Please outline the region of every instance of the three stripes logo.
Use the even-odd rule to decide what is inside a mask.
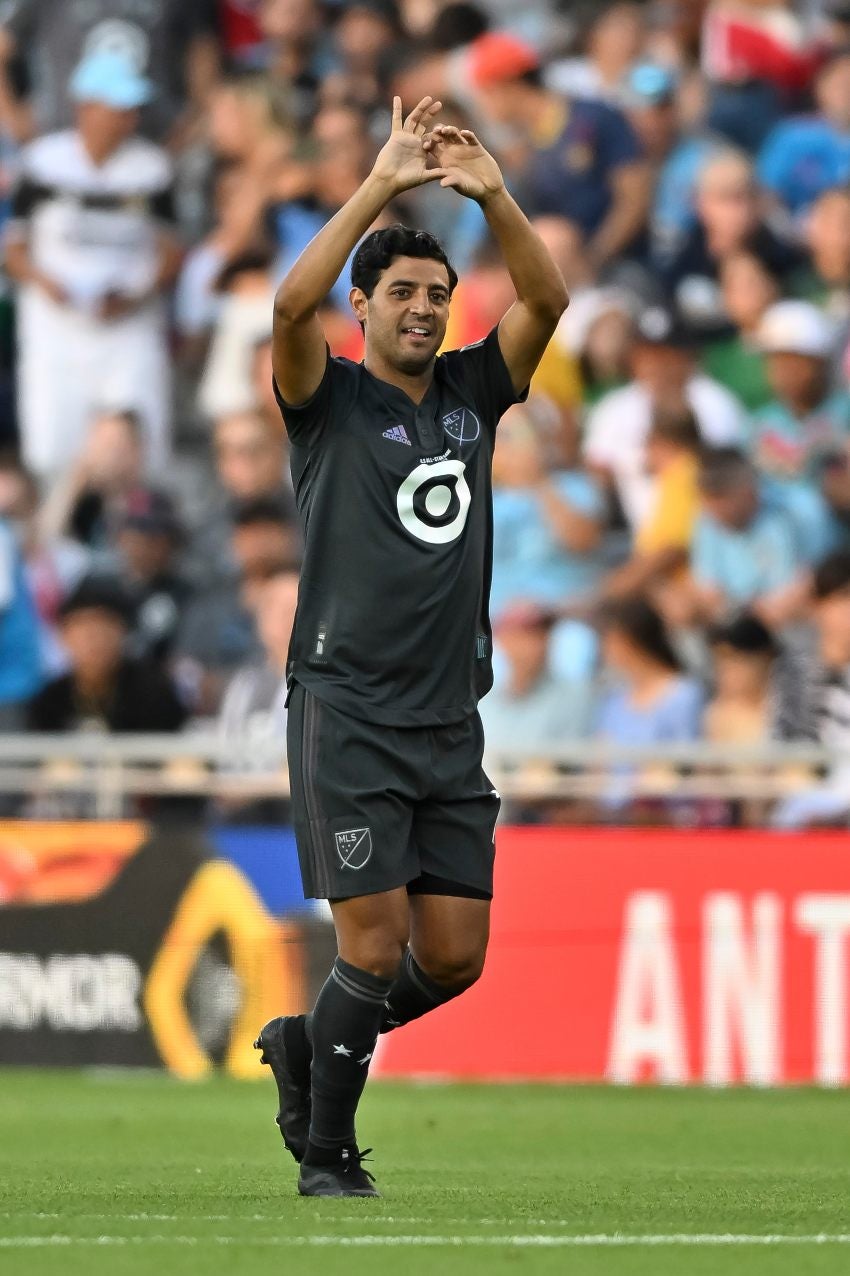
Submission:
[[[403,425],[397,425],[383,432],[383,437],[391,441],[397,442],[408,446],[412,446],[411,441]]]

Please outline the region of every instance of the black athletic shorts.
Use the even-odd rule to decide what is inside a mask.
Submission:
[[[359,720],[339,712],[295,683],[290,697],[287,730],[292,810],[305,897],[340,899],[376,893],[407,886],[414,892],[433,880],[435,894],[458,893],[487,899],[492,896],[495,826],[501,800],[482,768],[483,729],[477,713],[457,725],[416,728],[396,728]],[[449,882],[469,890],[446,890]]]

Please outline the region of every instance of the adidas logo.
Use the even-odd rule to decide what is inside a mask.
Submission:
[[[404,444],[408,446],[413,446],[403,425],[397,425],[383,432],[383,437],[392,441]]]

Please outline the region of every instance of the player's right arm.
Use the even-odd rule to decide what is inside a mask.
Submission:
[[[443,169],[428,166],[428,154],[421,143],[441,104],[425,96],[403,122],[401,98],[394,98],[392,132],[363,185],[310,242],[283,281],[275,297],[273,336],[273,363],[275,379],[284,402],[295,405],[307,402],[321,385],[328,357],[324,331],[318,316],[318,308],[333,287],[354,248],[386,205],[403,191],[443,176]]]

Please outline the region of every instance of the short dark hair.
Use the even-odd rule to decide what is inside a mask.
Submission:
[[[698,421],[694,412],[688,405],[673,408],[663,407],[657,409],[651,423],[649,437],[679,447],[695,454],[699,453],[702,445],[702,438]]]
[[[379,279],[395,258],[403,256],[415,258],[436,260],[444,265],[448,273],[450,295],[453,291],[459,279],[442,246],[436,238],[424,230],[416,230],[401,224],[396,224],[373,232],[362,241],[354,256],[351,272],[352,285],[361,290],[368,298],[372,296]]]
[[[776,656],[780,653],[780,646],[770,629],[753,613],[744,611],[724,623],[716,624],[709,629],[707,636],[708,643],[710,647],[726,646],[744,654],[760,654]]]
[[[654,606],[641,595],[631,595],[605,602],[599,610],[597,623],[600,630],[619,629],[643,652],[671,671],[682,672],[682,663],[673,646],[663,618]]]
[[[755,480],[755,471],[751,461],[743,451],[734,447],[718,447],[705,450],[702,455],[699,476],[699,488],[705,494],[711,496],[721,496],[738,487]]]
[[[283,499],[272,496],[242,500],[233,508],[233,524],[237,528],[273,523],[282,527],[291,528],[294,522],[292,512]]]
[[[842,550],[831,554],[818,565],[814,577],[814,589],[815,597],[820,601],[840,592],[850,589],[850,551]]]

